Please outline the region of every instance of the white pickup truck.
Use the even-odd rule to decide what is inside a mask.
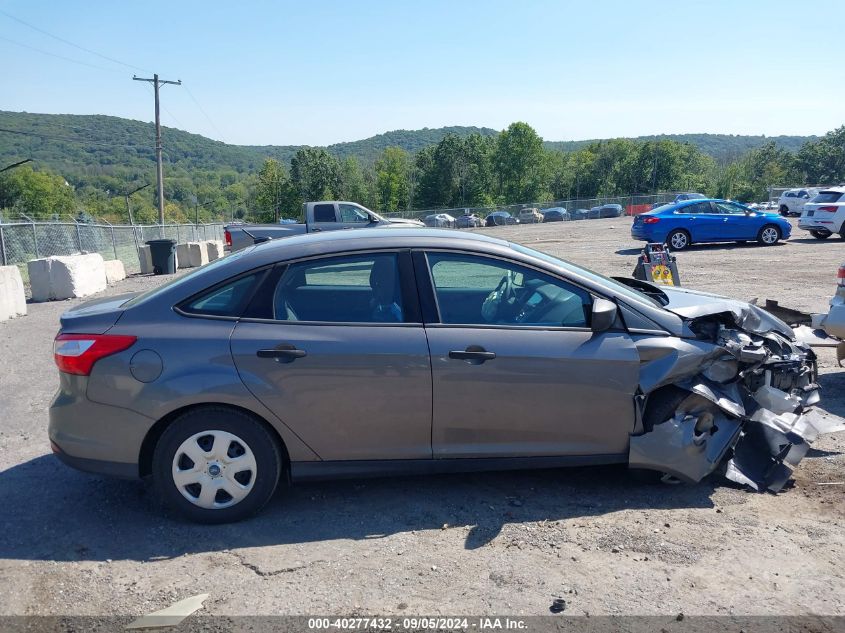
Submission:
[[[392,219],[384,218],[372,211],[356,203],[343,201],[320,201],[303,203],[304,223],[268,224],[231,224],[224,227],[225,242],[229,250],[233,252],[260,242],[312,232],[347,229],[382,227],[393,228],[424,227],[423,223],[417,220],[407,219]]]

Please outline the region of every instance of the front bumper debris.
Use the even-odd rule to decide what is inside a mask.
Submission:
[[[845,430],[845,420],[814,408],[820,399],[815,355],[809,346],[786,336],[782,328],[763,331],[759,318],[745,319],[734,311],[692,318],[688,325],[697,338],[641,337],[635,341],[641,355],[640,403],[647,411],[649,395],[662,388],[680,389],[690,395],[679,402],[673,416],[648,428],[636,428],[630,440],[629,466],[663,471],[686,481],[697,482],[714,472],[754,490],[776,492],[784,487],[811,444],[822,434]]]

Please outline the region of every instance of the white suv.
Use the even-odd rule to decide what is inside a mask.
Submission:
[[[781,195],[778,201],[778,208],[782,216],[797,215],[801,215],[804,206],[808,201],[819,193],[819,189],[805,188],[795,188],[784,191]]]
[[[800,218],[798,222],[798,228],[809,231],[812,236],[818,239],[825,239],[837,232],[841,238],[845,239],[845,187],[832,187],[821,191],[810,201],[805,204]]]

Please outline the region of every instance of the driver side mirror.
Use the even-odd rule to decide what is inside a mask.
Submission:
[[[591,328],[593,332],[598,333],[606,331],[612,327],[616,321],[617,313],[618,308],[614,302],[601,298],[595,298],[592,305]]]

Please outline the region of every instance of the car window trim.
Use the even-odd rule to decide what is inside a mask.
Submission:
[[[262,317],[239,317],[238,321],[248,323],[263,323],[293,325],[327,326],[390,327],[422,327],[423,325],[411,258],[411,249],[405,248],[388,248],[384,249],[369,249],[310,255],[277,263],[272,265],[282,270],[276,277],[272,292],[289,266],[307,261],[373,254],[396,254],[403,304],[407,302],[409,307],[407,312],[412,320],[396,323],[389,322],[327,321],[309,321],[303,320],[291,321]],[[403,316],[406,316],[405,304],[403,306]],[[406,290],[410,282],[413,286]]]
[[[608,298],[560,275],[533,265],[495,254],[447,248],[422,248],[413,250],[414,254],[418,252],[424,257],[426,283],[418,284],[421,294],[426,286],[435,312],[436,320],[432,321],[425,320],[426,313],[423,314],[425,326],[448,327],[456,327],[460,328],[475,327],[490,329],[545,330],[592,331],[591,327],[551,326],[496,324],[447,324],[442,322],[434,284],[427,256],[428,253],[442,253],[473,256],[498,260],[533,270],[557,280],[576,287],[591,297],[591,303],[597,297],[616,302],[614,298]],[[426,302],[420,301],[424,306]]]

